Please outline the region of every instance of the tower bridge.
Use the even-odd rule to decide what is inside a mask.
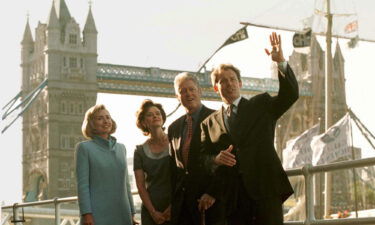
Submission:
[[[174,97],[173,81],[175,76],[182,71],[152,67],[148,68],[125,65],[118,65],[98,63],[97,38],[98,33],[93,15],[90,7],[81,33],[80,26],[71,15],[64,0],[54,0],[46,23],[38,23],[33,37],[28,21],[26,25],[21,43],[21,61],[22,77],[21,98],[26,99],[43,81],[47,81],[45,86],[23,114],[22,130],[23,134],[23,190],[26,202],[38,199],[46,199],[57,196],[63,197],[75,195],[74,167],[72,165],[75,144],[83,139],[80,129],[84,114],[87,109],[96,103],[97,93],[109,93],[154,96]],[[324,95],[322,91],[324,87],[324,52],[314,37],[311,42],[311,49],[309,54],[302,54],[295,52],[289,57],[289,63],[295,72],[300,88],[300,98],[297,102],[279,121],[275,136],[279,157],[286,142],[314,125],[324,118]],[[334,95],[333,117],[336,121],[344,115],[346,110],[344,68],[344,62],[339,45],[336,48],[334,63],[335,97]],[[272,96],[278,92],[278,79],[242,77],[242,94],[248,97],[264,92],[269,92]],[[196,75],[203,89],[203,99],[210,100],[219,100],[211,85],[209,71]]]
[[[175,93],[173,85],[174,77],[182,71],[163,69],[153,67],[149,68],[121,65],[105,64],[97,63],[97,74],[98,92],[106,93],[125,94],[148,96],[175,97]],[[242,94],[248,97],[264,92],[268,92],[272,94],[276,94],[279,87],[279,83],[277,79],[263,78],[265,79],[246,77],[242,77],[242,81],[243,85],[242,90]],[[203,99],[210,100],[219,100],[219,96],[212,88],[209,72],[197,74],[197,78],[203,90],[202,95]],[[300,82],[300,96],[312,96],[311,84],[307,82]],[[195,72],[189,72],[195,75]]]
[[[27,21],[21,44],[21,59],[22,79],[21,98],[26,99],[44,80],[48,81],[34,101],[23,114],[22,130],[23,134],[23,189],[24,201],[28,202],[76,195],[76,191],[73,162],[74,158],[74,148],[77,142],[83,140],[80,127],[86,110],[96,103],[97,93],[107,93],[170,97],[174,97],[173,81],[175,76],[182,71],[152,67],[148,68],[125,65],[118,65],[98,63],[97,58],[97,33],[94,18],[90,8],[82,33],[79,25],[71,15],[64,0],[54,0],[46,23],[39,23],[35,31],[35,39],[33,39],[28,21]],[[295,72],[299,84],[300,98],[288,112],[279,119],[275,135],[278,153],[280,157],[286,142],[324,119],[324,78],[325,69],[324,60],[324,53],[316,39],[312,38],[309,54],[303,54],[295,52],[289,57],[289,63]],[[338,44],[334,58],[334,65],[333,123],[345,114],[347,108],[345,96],[344,61]],[[279,88],[277,79],[242,77],[242,94],[248,97],[264,92],[268,92],[272,95],[276,94]],[[213,91],[209,76],[210,72],[196,74],[203,90],[203,99],[210,100],[219,100],[218,95]]]

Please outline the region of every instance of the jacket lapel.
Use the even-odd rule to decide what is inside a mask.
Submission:
[[[215,116],[215,118],[219,127],[217,128],[219,128],[221,133],[228,133],[229,135],[229,131],[228,129],[225,125],[224,118],[224,110],[222,106],[217,112]]]
[[[246,133],[249,130],[251,130],[259,115],[261,115],[262,114],[257,114],[252,105],[252,102],[242,97],[238,106],[237,115],[236,122],[235,120],[234,130],[231,134],[232,138],[238,143],[242,141],[244,141],[240,139],[244,137],[244,136],[240,134]]]

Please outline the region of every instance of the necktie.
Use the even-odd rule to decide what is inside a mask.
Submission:
[[[227,109],[227,119],[229,132],[233,126],[235,120],[236,114],[235,112],[234,114],[234,110],[233,112],[235,106],[234,104],[230,104],[228,108]]]
[[[233,110],[235,106],[234,104],[230,104],[227,109],[226,113],[227,113],[228,118],[232,116],[234,112],[233,111]]]
[[[190,146],[191,141],[192,137],[193,129],[192,117],[189,115],[187,115],[186,118],[186,122],[187,130],[185,136],[183,145],[182,150],[182,156],[183,162],[185,166],[186,167],[187,167],[188,157]]]

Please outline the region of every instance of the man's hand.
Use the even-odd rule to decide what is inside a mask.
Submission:
[[[231,152],[233,149],[233,145],[231,145],[225,150],[220,151],[220,153],[215,157],[214,162],[218,165],[225,165],[231,167],[237,164],[236,163],[235,154],[234,156]]]
[[[82,217],[83,221],[83,225],[94,225],[94,221],[93,216],[91,213],[86,213],[88,214],[84,214]]]
[[[211,196],[207,194],[203,194],[200,199],[198,199],[199,204],[198,207],[199,211],[201,212],[206,210],[212,206],[215,202],[215,198],[214,198]]]
[[[284,58],[282,49],[281,44],[281,36],[276,34],[276,32],[272,32],[272,33],[269,38],[270,38],[270,43],[272,47],[272,51],[271,52],[267,49],[265,49],[266,54],[270,56],[271,56],[272,60],[278,63],[286,61],[285,60],[285,58]]]

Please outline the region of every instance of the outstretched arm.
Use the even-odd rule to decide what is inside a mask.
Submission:
[[[283,113],[288,110],[293,103],[298,99],[299,95],[298,87],[298,83],[295,77],[294,73],[290,67],[286,62],[283,53],[281,43],[281,36],[276,34],[274,31],[269,37],[272,50],[265,49],[266,53],[270,56],[274,62],[278,63],[279,75],[279,80],[280,84],[279,91],[277,96],[273,98],[271,106],[272,111],[275,119],[279,118]]]
[[[271,58],[273,61],[278,63],[285,62],[285,57],[284,59],[281,42],[281,37],[279,34],[278,36],[276,32],[273,32],[269,37],[272,49],[270,52],[266,47],[265,51],[267,55],[271,56]]]

